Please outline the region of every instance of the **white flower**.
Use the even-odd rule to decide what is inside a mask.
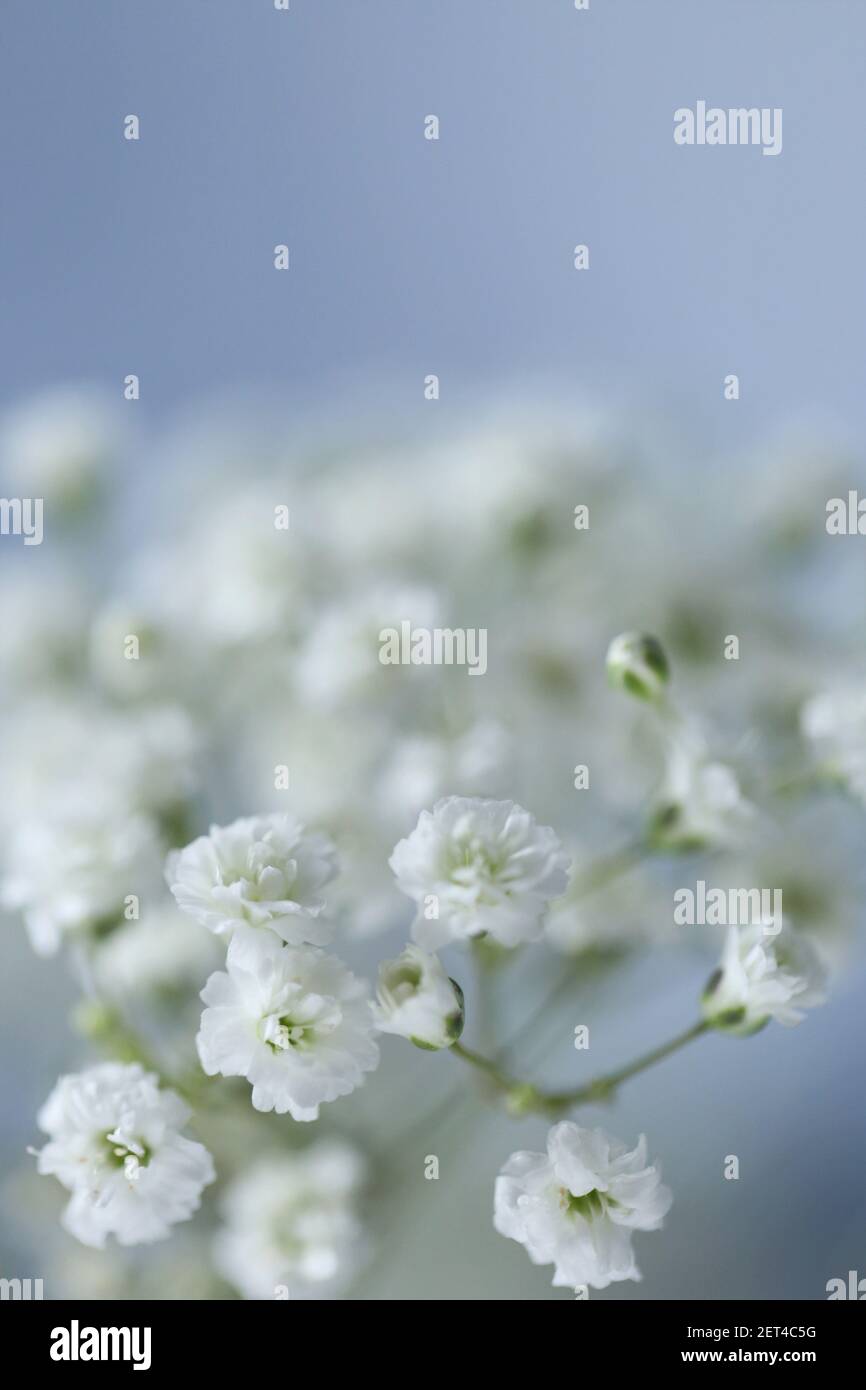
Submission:
[[[425,588],[377,587],[351,593],[344,601],[323,609],[311,630],[293,668],[303,697],[331,709],[346,700],[368,696],[381,697],[384,669],[379,659],[381,644],[380,635],[385,628],[392,627],[399,630],[401,622],[408,619],[414,627],[433,628],[439,616],[439,599],[434,591]],[[417,668],[409,666],[403,672],[414,672]]]
[[[434,950],[448,941],[488,934],[506,947],[539,938],[548,901],[561,895],[567,887],[569,861],[554,830],[537,824],[533,816],[513,802],[451,796],[437,802],[432,812],[423,811],[412,834],[397,844],[389,862],[401,891],[419,904],[412,935],[423,949]]]
[[[434,801],[449,787],[459,786],[462,793],[493,792],[502,780],[502,770],[510,765],[511,751],[505,727],[494,720],[478,720],[456,739],[425,734],[413,735],[397,741],[378,786],[378,798],[385,813],[404,821],[407,816],[418,814],[423,807]]]
[[[714,1027],[740,1035],[754,1033],[772,1019],[788,1026],[800,1023],[805,1015],[800,1011],[822,1004],[825,999],[825,973],[820,960],[810,942],[785,924],[777,934],[771,934],[766,923],[743,927],[731,926],[728,931],[720,964],[709,980],[702,999],[703,1014]]]
[[[218,935],[229,934],[241,925],[268,929],[286,942],[321,941],[327,938],[326,924],[316,921],[324,905],[317,892],[336,875],[336,854],[328,836],[306,832],[303,826],[287,815],[275,814],[239,819],[226,827],[212,826],[209,835],[200,837],[184,848],[169,855],[166,872],[168,884],[179,906]]]
[[[553,1286],[586,1285],[601,1289],[618,1280],[640,1280],[631,1245],[631,1231],[659,1229],[672,1203],[672,1193],[661,1184],[659,1167],[647,1164],[646,1141],[642,1135],[633,1151],[600,1129],[585,1129],[566,1121],[549,1130],[546,1155],[523,1151],[512,1154],[496,1180],[494,1226],[499,1233],[523,1244],[534,1264],[554,1264]]]
[[[351,1279],[367,1255],[363,1228],[356,1212],[356,1197],[362,1183],[364,1166],[360,1153],[342,1141],[323,1140],[301,1151],[259,1159],[227,1188],[223,1201],[225,1224],[214,1241],[214,1259],[222,1276],[248,1299],[274,1299],[277,1289],[283,1288],[291,1299],[318,1299],[337,1295]]]
[[[204,1147],[180,1134],[191,1112],[173,1091],[160,1091],[157,1078],[137,1064],[104,1063],[74,1075],[62,1076],[38,1116],[38,1124],[50,1137],[38,1155],[38,1172],[56,1176],[72,1195],[62,1217],[63,1226],[83,1244],[103,1248],[107,1236],[113,1233],[121,1245],[148,1243],[167,1237],[173,1224],[189,1219],[199,1206],[201,1191],[215,1176],[211,1156]]]
[[[709,760],[701,737],[692,731],[682,731],[671,746],[664,785],[653,816],[650,835],[663,848],[685,851],[715,846],[736,846],[754,826],[754,808],[743,795],[736,775],[728,765]]]
[[[121,921],[127,896],[139,895],[157,879],[159,860],[163,851],[155,826],[148,816],[132,813],[125,805],[99,798],[83,787],[80,796],[66,797],[43,816],[34,815],[23,821],[13,833],[5,857],[6,871],[0,891],[0,901],[8,908],[22,910],[34,949],[43,956],[55,953],[65,936],[82,934],[93,928]]]
[[[363,1073],[376,1068],[380,1051],[371,1036],[373,1024],[366,984],[352,975],[341,961],[312,946],[283,947],[273,934],[240,931],[232,938],[227,955],[227,972],[213,973],[201,995],[205,1005],[197,1044],[202,1067],[208,1075],[243,1076],[253,1085],[252,1102],[256,1110],[291,1114],[295,1120],[316,1120],[320,1104],[348,1094],[363,1082]]]
[[[410,945],[395,959],[383,962],[379,970],[378,1003],[374,1008],[375,1023],[381,1032],[403,1036],[419,1046],[433,1050],[449,1046],[460,1037],[463,1030],[464,1010],[462,990],[445,972],[437,957],[426,954],[417,947]]]
[[[39,496],[63,509],[79,510],[106,476],[117,446],[116,421],[104,401],[87,389],[63,389],[45,392],[29,400],[3,421],[0,437],[0,460],[15,489],[29,496]]]
[[[822,761],[827,771],[842,779],[861,800],[866,801],[866,689],[860,687],[821,693],[808,700],[801,711],[800,722],[802,732]]]

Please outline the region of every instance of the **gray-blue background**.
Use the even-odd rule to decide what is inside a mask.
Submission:
[[[530,371],[695,412],[726,440],[798,407],[862,426],[863,93],[866,75],[866,7],[854,0],[596,0],[582,13],[565,0],[295,0],[286,14],[264,0],[91,0],[85,4],[5,0],[0,127],[4,146],[3,275],[11,352],[0,385],[4,397],[53,380],[142,378],[143,404],[153,413],[241,384],[327,399],[334,383],[363,371],[385,376],[396,404],[415,401],[425,372],[443,377],[443,402],[477,382]],[[776,159],[753,148],[682,148],[672,142],[672,111],[701,99],[725,106],[782,106],[785,149]],[[738,409],[725,410],[719,383],[730,370],[741,375]],[[271,248],[280,241],[292,247],[293,273],[275,276]],[[591,273],[574,272],[570,252],[577,241],[591,246]],[[422,139],[422,118],[432,112],[442,121],[438,144]],[[123,116],[140,115],[141,142],[122,139]]]

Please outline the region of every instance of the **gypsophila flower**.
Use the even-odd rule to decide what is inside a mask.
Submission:
[[[455,981],[449,978],[437,958],[410,944],[396,959],[383,962],[379,968],[378,1001],[374,1008],[374,1017],[379,1031],[405,1037],[418,1046],[432,1050],[450,1046],[462,1034],[464,1021],[463,993]]]
[[[434,950],[449,941],[488,935],[507,947],[539,938],[548,902],[562,894],[567,888],[569,859],[553,829],[538,825],[532,815],[513,802],[451,796],[436,802],[432,812],[422,812],[414,832],[397,844],[389,861],[399,888],[419,905],[412,930],[415,940],[423,949]]]
[[[38,1155],[38,1172],[55,1176],[72,1194],[62,1217],[63,1226],[85,1245],[102,1248],[111,1233],[121,1245],[148,1243],[167,1237],[173,1224],[189,1219],[198,1208],[202,1189],[215,1178],[212,1158],[204,1146],[180,1134],[191,1112],[175,1092],[160,1090],[157,1078],[137,1064],[104,1063],[77,1074],[62,1076],[38,1116],[38,1124],[50,1137]]]
[[[170,898],[166,904],[146,910],[140,919],[124,922],[97,945],[92,962],[94,976],[100,991],[113,999],[149,994],[167,995],[184,990],[198,991],[213,969],[220,964],[221,946],[211,933],[178,910]]]
[[[243,1076],[252,1084],[252,1104],[257,1110],[291,1114],[295,1120],[316,1120],[320,1104],[348,1094],[363,1082],[364,1074],[378,1066],[379,1049],[372,1037],[373,1020],[365,982],[355,977],[340,960],[312,946],[284,947],[273,934],[241,931],[234,935],[227,953],[227,971],[212,974],[200,996],[205,1004],[197,1044],[202,1067],[208,1075]]]
[[[301,1151],[261,1158],[231,1183],[223,1198],[224,1225],[214,1240],[214,1259],[223,1277],[247,1299],[272,1299],[278,1295],[295,1299],[334,1297],[348,1284],[366,1257],[367,1244],[363,1226],[356,1212],[356,1200],[363,1180],[364,1164],[359,1152],[343,1141],[322,1140]]]
[[[80,796],[69,795],[51,807],[43,817],[35,815],[23,821],[13,833],[5,858],[6,870],[0,890],[0,901],[8,908],[22,911],[34,950],[43,955],[54,954],[65,937],[81,937],[93,929],[121,921],[127,897],[138,894],[156,878],[162,848],[156,828],[148,816],[132,812],[125,804],[98,797],[93,789],[82,787]]]
[[[802,733],[809,742],[825,770],[845,783],[860,800],[866,802],[866,688],[853,688],[823,692],[809,699],[801,710],[800,723]]]
[[[743,795],[736,775],[732,768],[708,757],[702,738],[692,730],[680,730],[670,748],[664,784],[651,819],[650,838],[659,848],[676,851],[688,851],[716,847],[730,847],[739,844],[754,826],[754,808]]]
[[[756,1032],[772,1019],[789,1026],[802,1022],[804,1010],[825,1002],[825,970],[812,944],[785,924],[773,935],[771,922],[743,927],[733,926],[728,930],[720,964],[707,983],[702,999],[703,1015],[714,1028],[744,1036]]]
[[[30,399],[0,422],[0,463],[13,486],[31,496],[40,496],[61,514],[82,512],[108,475],[119,441],[116,416],[106,400],[87,388],[48,390]]]
[[[178,905],[217,935],[229,935],[241,925],[266,929],[288,943],[327,940],[327,926],[319,920],[324,904],[318,893],[337,873],[335,848],[327,836],[309,832],[289,815],[276,814],[240,819],[225,827],[212,826],[209,833],[169,856],[165,875]]]
[[[495,1182],[494,1227],[501,1234],[522,1243],[534,1264],[554,1264],[553,1286],[586,1285],[601,1289],[616,1281],[641,1279],[630,1243],[633,1230],[659,1230],[672,1202],[672,1193],[661,1184],[659,1167],[647,1164],[646,1139],[642,1135],[633,1151],[601,1129],[584,1129],[571,1122],[561,1122],[549,1130],[546,1154],[519,1151],[511,1155]]]

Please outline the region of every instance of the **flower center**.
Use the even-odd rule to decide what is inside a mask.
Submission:
[[[132,1135],[121,1120],[115,1129],[104,1136],[104,1141],[107,1147],[106,1160],[110,1165],[122,1169],[126,1178],[131,1181],[136,1181],[140,1175],[140,1170],[148,1165],[152,1154],[147,1146]]]
[[[578,1215],[587,1221],[605,1214],[606,1207],[613,1204],[607,1195],[596,1189],[578,1196],[570,1192],[566,1187],[559,1189],[560,1205],[567,1215],[571,1216]]]
[[[291,1012],[278,1011],[263,1017],[259,1027],[259,1035],[274,1053],[305,1049],[321,1037],[334,1031],[340,1025],[342,1014],[336,1000],[314,996],[301,1001]]]
[[[422,981],[422,973],[420,968],[413,964],[404,964],[394,969],[389,975],[387,981],[387,987],[396,1004],[404,1003],[415,995]]]

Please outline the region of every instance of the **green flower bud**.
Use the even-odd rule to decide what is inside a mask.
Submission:
[[[669,665],[665,652],[658,639],[648,634],[633,632],[619,634],[611,643],[606,657],[606,668],[610,684],[644,700],[655,701],[661,697],[669,681]]]

